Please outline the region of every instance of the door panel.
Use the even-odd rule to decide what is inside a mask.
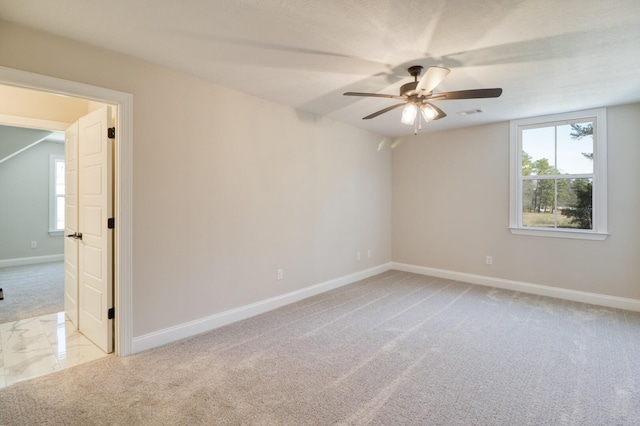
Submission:
[[[78,123],[75,123],[65,131],[65,236],[78,232],[78,175],[77,171],[78,139],[79,127]],[[65,266],[64,285],[64,308],[67,316],[76,328],[78,328],[78,242],[75,238],[66,237],[64,240],[64,262]]]
[[[108,106],[81,118],[79,122],[78,176],[78,229],[82,234],[82,238],[79,242],[79,315],[80,331],[84,334],[103,350],[108,353],[113,352],[113,320],[108,319],[108,310],[113,306],[112,255],[113,233],[108,227],[108,220],[112,215],[112,156],[111,141],[107,135],[111,115]]]

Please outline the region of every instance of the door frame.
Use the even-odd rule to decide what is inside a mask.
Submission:
[[[115,325],[114,335],[116,356],[126,356],[132,354],[132,253],[132,189],[133,117],[133,95],[127,93],[15,69],[0,66],[0,84],[79,98],[104,103],[117,107],[116,130],[116,143],[114,157],[115,164],[114,177],[114,215],[116,222],[114,233],[114,254],[113,258]]]

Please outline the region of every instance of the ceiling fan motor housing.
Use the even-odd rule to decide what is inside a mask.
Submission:
[[[423,67],[419,65],[415,65],[417,66],[412,66],[408,68],[408,71],[411,76],[417,81],[417,77],[422,73]]]
[[[416,86],[418,85],[418,77],[422,74],[423,67],[419,65],[408,67],[408,71],[411,76],[414,77],[414,81],[406,84],[402,85],[400,89],[400,96],[409,96],[414,94]]]

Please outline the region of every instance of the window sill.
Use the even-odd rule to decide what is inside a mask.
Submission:
[[[578,230],[551,230],[539,228],[523,228],[509,227],[511,233],[517,235],[523,235],[543,237],[562,238],[588,240],[604,241],[609,234],[608,233]]]
[[[51,236],[62,236],[64,235],[64,231],[62,230],[49,230],[48,233]]]

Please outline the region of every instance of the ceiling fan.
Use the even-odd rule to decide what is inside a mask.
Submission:
[[[418,82],[418,78],[424,67],[418,65],[407,68],[409,73],[415,80],[400,87],[400,95],[393,95],[374,93],[348,92],[344,93],[345,96],[378,97],[402,100],[403,102],[383,109],[362,118],[371,119],[404,105],[401,122],[408,125],[414,125],[415,134],[421,129],[422,119],[428,122],[443,118],[447,115],[440,109],[428,101],[484,98],[492,98],[499,97],[502,93],[502,88],[464,90],[438,93],[433,93],[434,89],[440,84],[449,73],[451,69],[440,67],[430,67]],[[420,109],[421,114],[416,123],[416,117]]]

